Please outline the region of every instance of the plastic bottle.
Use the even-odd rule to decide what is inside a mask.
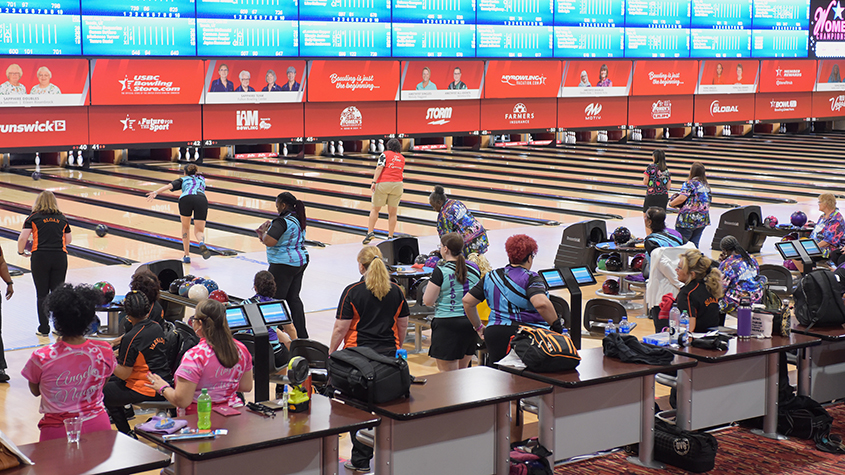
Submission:
[[[568,335],[569,333],[569,331],[566,326],[562,326],[561,331],[561,335]]]
[[[396,358],[400,358],[404,360],[407,360],[407,350],[401,348],[396,351]]]
[[[208,430],[211,428],[210,415],[211,417],[212,402],[210,397],[206,388],[202,388],[201,393],[197,400],[197,408],[198,418],[197,427],[201,430]]]
[[[677,344],[678,340],[679,329],[680,323],[680,312],[677,306],[673,305],[669,313],[670,340],[671,344]]]
[[[689,331],[690,319],[689,314],[686,310],[681,313],[679,323],[679,335]]]
[[[607,336],[611,334],[612,333],[616,333],[617,331],[616,327],[612,320],[609,320],[606,325],[605,328],[605,336]]]
[[[630,325],[627,316],[623,316],[620,322],[619,327],[619,333],[626,334],[630,333]]]

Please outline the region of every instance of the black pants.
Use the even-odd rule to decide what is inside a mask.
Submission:
[[[307,261],[303,266],[298,267],[282,264],[275,264],[271,263],[268,270],[274,277],[276,285],[276,293],[274,298],[286,300],[291,312],[293,323],[297,333],[297,338],[308,338],[303,304],[299,294],[300,294],[304,272],[308,265]]]
[[[45,308],[44,303],[49,293],[56,289],[65,282],[68,267],[67,254],[62,251],[35,251],[31,257],[31,272],[36,290],[37,304],[37,308],[39,323],[38,332],[45,334],[50,332],[49,314]]]
[[[131,429],[128,422],[124,408],[125,404],[132,404],[147,401],[164,401],[165,399],[160,395],[150,396],[144,395],[126,387],[125,381],[121,380],[113,375],[103,387],[104,404],[117,430],[125,434],[129,433]]]
[[[516,325],[490,325],[485,328],[484,333],[484,340],[486,344],[488,353],[487,366],[492,366],[507,355],[510,340],[516,333],[519,327]]]
[[[0,370],[4,370],[8,368],[5,356],[5,350],[2,338],[2,317],[0,314]]]

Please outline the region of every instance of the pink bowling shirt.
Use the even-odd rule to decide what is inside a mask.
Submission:
[[[234,340],[240,356],[239,361],[231,368],[225,368],[219,361],[207,341],[203,337],[198,344],[186,352],[175,374],[176,384],[180,378],[197,384],[193,401],[187,412],[191,413],[201,392],[202,388],[207,388],[214,405],[234,405],[240,401],[236,394],[241,379],[244,373],[252,369],[252,358],[246,347],[240,341]]]
[[[82,345],[73,345],[60,341],[48,346],[37,349],[26,363],[21,373],[26,380],[39,386],[41,394],[40,412],[45,415],[39,426],[61,424],[64,418],[78,415],[87,420],[97,416],[105,410],[103,403],[103,386],[112,373],[117,364],[111,347],[105,342],[86,340]]]

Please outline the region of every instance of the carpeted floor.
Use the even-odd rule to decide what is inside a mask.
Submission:
[[[790,439],[786,441],[776,441],[752,435],[746,428],[734,427],[712,433],[719,443],[714,470],[709,474],[795,474],[845,474],[845,455],[835,455],[822,452],[816,449],[812,441],[797,439]],[[625,453],[619,452],[612,454],[583,461],[560,465],[555,468],[555,475],[585,474],[583,475],[628,474],[636,475],[656,473],[675,474],[683,474],[689,472],[670,466],[664,471],[646,469],[627,462]],[[827,407],[828,412],[834,417],[833,434],[845,435],[845,403]]]

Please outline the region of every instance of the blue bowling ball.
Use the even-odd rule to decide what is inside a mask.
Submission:
[[[184,282],[179,288],[179,295],[187,298],[189,291],[190,287],[194,284],[191,282]]]
[[[203,282],[203,284],[208,290],[209,294],[214,291],[219,289],[219,288],[218,284],[213,280],[209,279]]]

